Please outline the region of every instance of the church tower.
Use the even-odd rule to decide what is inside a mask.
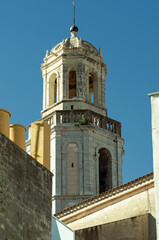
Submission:
[[[107,74],[107,66],[104,64],[101,49],[97,50],[93,45],[88,42],[78,38],[78,29],[75,25],[70,30],[72,36],[58,44],[49,52],[47,50],[43,65],[41,66],[43,81],[43,101],[42,120],[44,120],[50,125],[51,129],[50,145],[51,149],[50,164],[50,170],[53,174],[53,213],[57,213],[65,208],[78,203],[90,197],[122,184],[122,158],[124,141],[121,137],[121,124],[113,119],[108,118],[105,106],[105,78]],[[27,148],[29,153],[29,142]]]

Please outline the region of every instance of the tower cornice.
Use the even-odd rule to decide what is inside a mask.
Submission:
[[[84,59],[89,62],[95,63],[101,65],[104,69],[105,67],[105,71],[107,69],[107,65],[103,63],[103,57],[99,57],[98,59],[95,59],[94,56],[90,56],[88,57],[89,54],[85,53],[86,54],[76,53],[68,55],[68,52],[63,52],[62,54],[53,59],[49,58],[48,57],[44,59],[45,61],[45,62],[41,64],[41,69],[42,71],[47,68],[52,67],[50,66],[57,64],[55,63],[59,62],[64,59],[71,59],[73,58]]]

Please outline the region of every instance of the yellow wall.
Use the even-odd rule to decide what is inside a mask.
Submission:
[[[8,110],[2,109],[0,109],[0,132],[6,136],[9,137],[9,127],[11,114]]]
[[[41,120],[33,123],[31,123],[31,156],[34,158],[43,165],[49,170],[50,170],[50,127],[45,121]]]
[[[10,127],[9,132],[9,136],[10,140],[11,140],[21,148],[25,151],[25,134],[26,130],[25,126],[18,124],[11,124]]]

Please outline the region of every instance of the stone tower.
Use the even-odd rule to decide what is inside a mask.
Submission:
[[[50,169],[53,173],[53,213],[58,212],[65,208],[78,203],[94,195],[96,195],[116,186],[122,184],[122,158],[124,141],[121,137],[121,124],[113,119],[108,118],[105,106],[105,79],[107,72],[107,68],[103,61],[101,49],[97,50],[92,44],[77,37],[78,28],[74,25],[71,29],[71,37],[58,44],[49,52],[47,51],[41,68],[43,79],[43,102],[42,119],[51,125],[51,146]],[[26,145],[29,153],[29,141]]]

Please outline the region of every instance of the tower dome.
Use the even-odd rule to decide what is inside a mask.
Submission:
[[[59,50],[64,49],[62,48],[68,49],[77,48],[83,50],[88,51],[97,55],[98,56],[102,57],[100,51],[98,52],[96,48],[90,43],[77,37],[72,37],[68,38],[64,40],[60,43],[56,45],[56,46],[52,48],[51,52],[56,54],[57,53],[58,55]]]

